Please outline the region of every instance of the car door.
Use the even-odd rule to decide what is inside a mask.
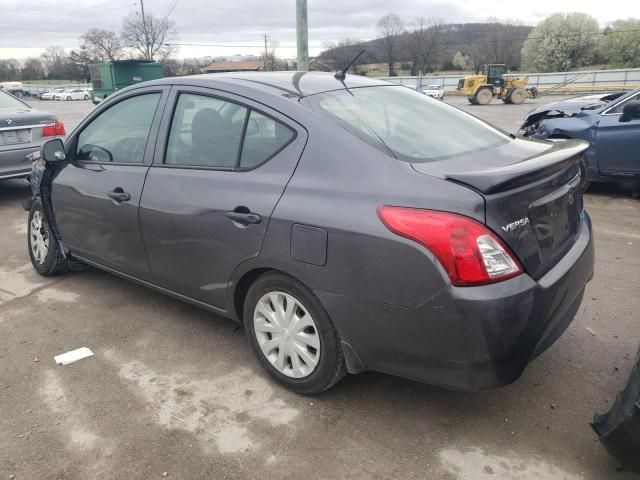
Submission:
[[[153,148],[161,118],[162,105],[169,91],[167,87],[163,88],[135,90],[99,108],[96,113],[83,122],[67,142],[65,148],[70,161],[54,179],[52,187],[52,203],[57,224],[64,242],[74,255],[130,275],[145,278],[149,271],[148,264],[139,226],[138,215],[139,203],[146,174],[153,157]]]
[[[226,309],[227,284],[234,269],[241,263],[259,253],[271,214],[297,164],[306,141],[306,132],[302,127],[278,113],[246,99],[210,89],[173,87],[161,129],[153,164],[148,173],[140,206],[140,221],[154,282],[170,290],[221,309]]]
[[[595,144],[596,159],[600,173],[607,175],[619,175],[640,174],[640,118],[636,117],[627,122],[620,122],[622,110],[627,102],[640,100],[640,93],[639,93],[624,100],[603,113],[597,128]]]

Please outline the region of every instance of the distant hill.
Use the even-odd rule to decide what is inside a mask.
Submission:
[[[468,68],[475,69],[486,63],[505,63],[508,69],[516,70],[520,67],[522,44],[533,27],[501,23],[467,23],[465,24],[442,24],[428,27],[423,34],[424,50],[429,49],[433,43],[434,47],[428,53],[428,59],[418,68],[426,72],[457,69],[452,63],[455,53],[460,52],[469,63]],[[345,66],[364,47],[367,52],[359,59],[358,64],[386,63],[387,59],[383,41],[378,38],[373,40],[358,42],[350,40],[343,41],[331,46],[319,55],[319,60],[336,68]],[[418,73],[414,64],[418,64],[415,33],[407,31],[395,37],[394,58],[396,71],[409,70],[413,75]]]

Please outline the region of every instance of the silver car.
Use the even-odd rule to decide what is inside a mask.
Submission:
[[[65,129],[63,123],[57,120],[53,114],[38,111],[19,99],[4,91],[0,91],[0,179],[24,177],[30,174],[31,164],[26,158],[30,153],[39,150],[41,144],[48,139],[65,136]]]

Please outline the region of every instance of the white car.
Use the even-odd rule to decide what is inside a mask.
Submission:
[[[90,98],[90,94],[87,90],[81,89],[69,89],[58,93],[54,97],[55,100],[64,100],[68,101],[75,100],[87,100]]]
[[[442,85],[428,85],[427,87],[422,90],[422,93],[437,99],[443,100],[444,98],[444,86]]]
[[[55,89],[45,92],[40,95],[41,100],[54,100],[54,96],[59,93],[60,93],[66,90],[63,88],[55,88]]]

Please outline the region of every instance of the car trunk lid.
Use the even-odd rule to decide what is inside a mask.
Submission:
[[[479,192],[485,200],[485,222],[513,251],[529,275],[537,279],[550,269],[571,247],[577,238],[582,217],[583,203],[579,185],[579,161],[588,144],[580,141],[564,141],[555,143],[515,140],[503,146],[457,158],[428,163],[416,163],[412,165],[418,172],[434,175],[469,187]]]

